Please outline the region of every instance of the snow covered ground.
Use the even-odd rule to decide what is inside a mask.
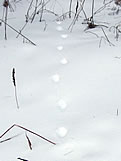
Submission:
[[[121,55],[120,37],[118,42],[115,41],[114,35],[110,32],[106,31],[110,40],[116,46],[110,46],[106,41],[102,41],[100,49],[99,47],[100,39],[91,33],[85,33],[84,30],[87,25],[82,25],[80,21],[76,23],[72,32],[68,31],[68,27],[73,20],[58,21],[57,22],[53,16],[44,15],[48,18],[46,31],[43,31],[44,23],[39,23],[37,19],[33,24],[28,25],[23,32],[23,33],[38,45],[36,46],[26,43],[22,43],[22,38],[15,39],[16,34],[8,28],[8,41],[3,40],[3,29],[1,26],[0,47],[0,136],[10,127],[14,124],[20,125],[39,134],[56,143],[56,145],[53,145],[38,137],[28,132],[27,134],[32,144],[32,150],[29,149],[28,143],[25,135],[25,131],[17,127],[12,128],[0,141],[10,137],[17,136],[10,140],[5,142],[0,142],[0,161],[17,161],[17,158],[23,158],[29,161],[114,161],[119,161],[121,157],[121,129],[120,125],[121,119]],[[22,26],[24,24],[23,19],[24,12],[21,13],[22,8],[25,9],[22,2],[19,3],[20,10],[16,10],[17,18],[14,18],[14,13],[11,13],[9,23],[19,30]],[[17,109],[14,92],[14,88],[12,80],[12,69],[16,69],[16,74],[17,89],[19,105],[19,109]],[[104,20],[104,15],[107,15],[108,21],[115,24],[115,16],[109,16],[108,13],[112,13],[113,11],[106,8],[106,9],[95,18]],[[102,36],[102,33],[100,29],[93,29],[94,32]],[[86,7],[89,12],[89,3]],[[99,2],[97,9],[101,4]]]

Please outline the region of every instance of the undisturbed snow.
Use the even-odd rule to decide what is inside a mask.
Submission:
[[[108,161],[119,161],[121,157],[121,129],[120,125],[121,119],[121,59],[121,51],[120,42],[115,42],[116,46],[109,46],[108,44],[102,43],[101,48],[99,48],[99,40],[93,35],[87,34],[80,30],[80,23],[76,24],[72,33],[67,30],[71,20],[67,20],[65,21],[49,21],[46,31],[43,32],[43,24],[41,25],[36,22],[25,29],[24,33],[30,37],[33,41],[37,43],[36,47],[26,43],[21,43],[21,38],[17,39],[12,35],[12,31],[8,30],[8,41],[0,40],[0,113],[0,136],[12,125],[17,124],[25,127],[47,138],[56,143],[56,145],[51,144],[30,133],[27,133],[31,141],[33,150],[30,150],[25,136],[25,131],[17,127],[13,128],[10,132],[0,139],[0,141],[13,136],[17,136],[15,138],[0,144],[0,161],[17,161],[18,157],[26,159],[29,161]],[[16,68],[16,75],[18,99],[20,108],[17,110],[14,93],[14,87],[12,81],[12,69]],[[14,24],[15,26],[19,26],[21,24]],[[117,114],[117,108],[118,110],[118,117]]]

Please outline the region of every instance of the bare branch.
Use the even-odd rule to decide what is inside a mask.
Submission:
[[[18,31],[13,27],[7,23],[5,24],[14,31],[19,34],[25,39],[33,45],[36,46],[36,44],[24,35]],[[0,20],[1,21],[4,23],[5,23],[5,21],[1,19]]]
[[[26,131],[27,131],[32,134],[37,136],[46,141],[54,145],[56,145],[56,143],[40,135],[35,132],[33,132],[33,131],[26,128],[22,126],[15,124],[13,125],[4,132],[0,137],[1,138],[6,135],[9,131],[15,127],[17,127]]]

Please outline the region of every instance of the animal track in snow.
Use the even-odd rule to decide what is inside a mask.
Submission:
[[[52,76],[52,80],[55,82],[59,82],[60,80],[60,75],[58,74],[56,74]]]
[[[66,58],[62,58],[64,59],[61,59],[60,63],[64,65],[68,64],[68,62]]]
[[[62,49],[63,51],[63,46],[57,46],[57,50],[61,51]]]
[[[65,137],[67,135],[68,131],[65,127],[61,127],[56,130],[56,134],[60,137]]]
[[[63,31],[63,27],[59,26],[57,26],[56,29],[58,31]]]
[[[56,22],[59,26],[62,22],[63,21],[56,21]]]
[[[62,33],[61,38],[65,39],[69,36],[67,34],[63,34]]]
[[[67,103],[62,99],[60,99],[57,103],[59,108],[62,110],[65,110],[67,107]]]

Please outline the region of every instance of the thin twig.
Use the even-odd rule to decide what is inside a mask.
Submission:
[[[6,6],[5,9],[5,40],[7,40],[7,24],[6,26],[7,20],[8,10],[8,6]]]
[[[95,33],[90,31],[85,31],[85,33],[90,33],[94,35],[98,38],[100,37]]]
[[[7,133],[12,129],[15,127],[17,127],[29,132],[33,134],[34,135],[35,135],[48,142],[54,145],[56,145],[56,143],[38,134],[34,132],[33,131],[26,128],[22,126],[15,124],[13,125],[4,132],[0,137],[1,139],[5,134],[6,136],[6,132]]]
[[[29,20],[29,13],[33,3],[33,0],[31,0],[29,7],[27,11],[27,14],[25,16],[26,18],[26,22],[30,21]]]
[[[25,135],[28,142],[28,144],[31,151],[32,149],[32,144],[27,134],[27,132]]]
[[[41,9],[40,20],[38,21],[42,22],[43,15],[44,9],[44,2],[45,4],[44,0],[42,0],[42,5]]]
[[[92,0],[92,14],[91,19],[92,17],[91,22],[93,25],[94,23],[94,4],[95,0]]]
[[[12,73],[12,78],[14,86],[15,92],[15,98],[17,107],[19,110],[19,105],[17,95],[17,88],[16,83],[15,72],[15,68],[13,68]]]
[[[19,34],[25,39],[33,45],[36,46],[36,44],[24,35],[18,31],[13,27],[7,23],[5,24],[14,31]],[[4,23],[5,23],[5,21],[1,19],[0,20],[1,21]]]
[[[18,159],[24,161],[29,161],[27,159],[17,158]]]
[[[69,11],[69,18],[71,18],[71,12],[72,4],[72,0],[70,0]]]
[[[106,39],[110,46],[114,46],[114,44],[110,42],[110,41],[103,28],[102,26],[101,28]]]
[[[70,25],[68,29],[70,29],[70,27],[72,32],[73,27],[75,24],[81,12],[82,11],[83,11],[84,4],[86,0],[82,0],[84,1],[81,3],[80,2],[80,7],[78,11],[78,13],[76,13],[71,24]],[[77,6],[76,5],[76,7],[77,7]]]
[[[5,8],[4,13],[5,11],[5,15],[3,15],[4,17],[4,22],[5,20],[4,26],[5,30],[4,34],[5,32],[5,40],[7,40],[7,27],[6,22],[7,24],[8,11],[9,4],[9,0],[4,0],[3,7]]]
[[[32,23],[36,15],[38,6],[38,0],[36,0],[36,2],[34,12],[32,17],[31,22]]]
[[[20,135],[21,134],[17,134],[17,135],[10,137],[1,141],[0,142],[1,143],[3,143],[12,139]]]

